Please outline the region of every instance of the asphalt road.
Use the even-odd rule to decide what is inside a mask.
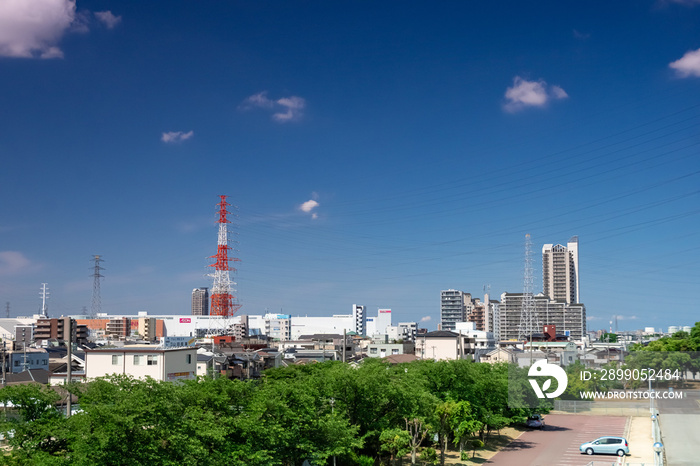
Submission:
[[[700,392],[686,390],[687,397],[681,400],[659,400],[657,406],[662,435],[662,443],[664,444],[667,464],[671,466],[698,466],[698,446],[700,442]]]
[[[588,456],[579,452],[579,445],[605,435],[622,436],[627,422],[627,417],[621,416],[599,416],[550,414],[545,417],[546,427],[543,431],[536,430],[528,431],[524,433],[484,464],[503,466],[523,465],[540,466],[560,465],[565,466],[585,466],[591,461],[608,461],[613,462],[618,458],[610,455],[598,455]],[[630,449],[635,447],[631,444]]]

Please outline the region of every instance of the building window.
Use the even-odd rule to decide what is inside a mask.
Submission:
[[[192,362],[192,356],[191,354],[187,354],[186,357],[186,362],[187,364],[191,364]]]
[[[147,358],[147,365],[157,365],[157,360],[158,362],[157,355],[148,355]]]
[[[112,365],[119,365],[121,362],[121,355],[112,355]]]
[[[133,364],[136,365],[142,365],[143,363],[143,355],[134,355],[133,358]]]
[[[377,348],[370,348],[370,354],[377,354]]]

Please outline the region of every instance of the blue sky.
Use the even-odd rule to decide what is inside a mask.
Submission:
[[[91,256],[103,256],[102,311],[189,314],[191,288],[210,285],[208,257],[216,253],[216,204],[223,193],[237,206],[237,295],[245,313],[281,312],[296,315],[348,314],[353,303],[394,310],[394,321],[419,321],[433,330],[439,321],[439,290],[455,288],[480,296],[523,291],[525,234],[532,235],[535,291],[541,291],[541,246],[546,243],[563,243],[576,234],[580,241],[581,300],[586,303],[590,328],[605,328],[615,314],[621,329],[691,325],[700,319],[696,297],[700,292],[700,1],[497,2],[311,1],[305,2],[9,0],[0,4],[0,312],[8,301],[12,317],[38,311],[40,283],[48,283],[50,315],[74,314],[91,305]]]

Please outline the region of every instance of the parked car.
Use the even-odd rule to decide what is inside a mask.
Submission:
[[[534,428],[543,429],[545,425],[545,423],[544,419],[541,415],[537,414],[529,416],[526,422],[526,426],[530,428]]]
[[[580,446],[580,452],[590,455],[595,454],[615,454],[619,456],[624,456],[629,454],[629,448],[627,440],[623,437],[605,436],[592,441],[585,443]]]

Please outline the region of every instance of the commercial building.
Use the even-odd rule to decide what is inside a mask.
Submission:
[[[291,340],[296,340],[300,339],[302,335],[319,334],[324,333],[341,335],[344,333],[355,331],[356,325],[356,321],[355,316],[349,314],[347,315],[334,315],[330,317],[316,317],[300,316],[291,318]]]
[[[192,294],[192,301],[191,310],[192,315],[202,316],[203,315],[209,315],[209,292],[207,287],[202,287],[193,289]]]
[[[377,317],[367,317],[366,322],[366,329],[367,327],[366,335],[371,337],[378,335],[385,335],[387,332],[387,327],[392,326],[392,318],[391,309],[379,309]]]
[[[566,246],[561,245],[545,244],[542,249],[543,293],[551,299],[555,301],[561,301],[571,304],[580,303],[579,282],[579,254],[578,237],[574,236],[569,241]]]

